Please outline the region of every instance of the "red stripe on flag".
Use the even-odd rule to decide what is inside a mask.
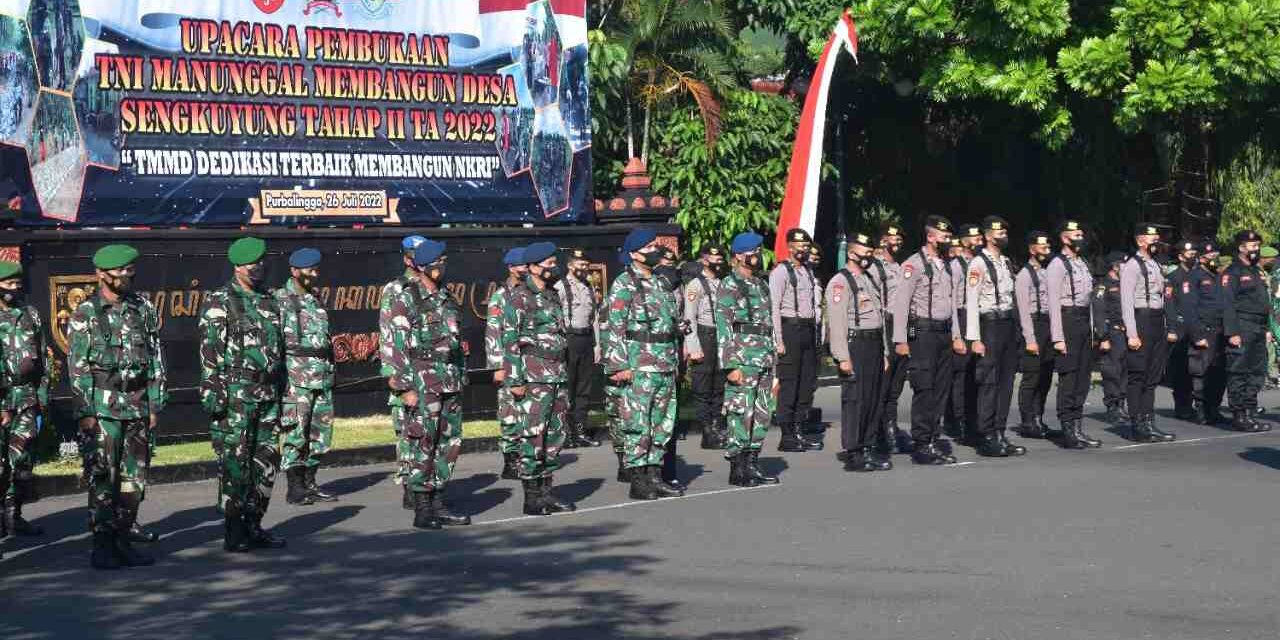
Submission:
[[[530,0],[479,0],[479,10],[480,14],[509,11],[524,11],[530,3]],[[580,17],[585,18],[586,0],[551,0],[553,12],[558,15]]]

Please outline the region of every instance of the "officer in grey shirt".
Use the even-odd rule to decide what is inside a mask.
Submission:
[[[1089,240],[1078,220],[1064,220],[1059,227],[1060,252],[1050,261],[1046,275],[1049,306],[1049,327],[1055,355],[1054,367],[1058,375],[1057,413],[1063,432],[1062,446],[1072,449],[1096,448],[1101,446],[1101,442],[1088,436],[1082,427],[1083,408],[1090,384],[1093,356],[1093,346],[1091,296],[1093,289],[1093,281],[1089,266],[1081,256],[1089,245]]]
[[[783,431],[778,450],[792,452],[823,449],[822,440],[807,440],[801,433],[801,426],[809,417],[817,381],[817,346],[819,333],[817,324],[820,320],[819,287],[811,271],[806,267],[811,255],[809,250],[812,239],[804,229],[795,228],[785,232],[789,257],[772,269],[769,280],[774,338],[778,356],[777,371],[780,389],[774,422]]]
[[[1009,244],[1008,222],[997,216],[988,216],[981,224],[986,244],[970,261],[965,283],[967,321],[965,331],[974,359],[973,379],[977,387],[977,428],[979,439],[977,453],[990,457],[1024,456],[1026,448],[1008,442],[1006,431],[1020,349],[1019,333],[1015,307],[1012,261],[1003,253]]]
[[[724,251],[717,246],[703,245],[698,259],[699,269],[696,275],[690,278],[685,288],[685,319],[693,330],[686,334],[684,344],[697,420],[702,429],[702,449],[723,449],[727,439],[727,427],[723,411],[725,388],[725,375],[719,364],[715,318],[716,297],[721,277],[727,273]]]
[[[599,360],[595,334],[597,330],[599,310],[594,291],[587,281],[589,263],[582,249],[572,249],[569,255],[567,276],[557,281],[553,286],[561,301],[565,320],[568,349],[566,366],[568,375],[569,417],[564,447],[568,448],[600,446],[600,442],[588,438],[586,428],[589,402],[594,369]]]
[[[1158,227],[1148,223],[1140,223],[1135,227],[1134,236],[1138,251],[1122,266],[1120,275],[1121,311],[1127,342],[1127,353],[1126,357],[1128,406],[1131,417],[1131,438],[1140,442],[1165,442],[1174,440],[1176,436],[1161,430],[1155,426],[1153,409],[1155,389],[1163,376],[1170,344],[1177,341],[1177,335],[1169,332],[1164,304],[1165,280],[1160,265],[1153,259],[1162,249]]]
[[[1045,438],[1047,430],[1043,422],[1044,405],[1052,382],[1053,366],[1053,351],[1049,333],[1048,299],[1045,278],[1045,265],[1051,255],[1051,243],[1049,234],[1043,231],[1032,231],[1027,235],[1028,261],[1015,278],[1014,289],[1023,341],[1023,352],[1020,366],[1021,378],[1018,394],[1018,400],[1021,417],[1019,429],[1023,438]]]
[[[897,290],[902,279],[902,265],[896,260],[903,243],[903,236],[900,226],[892,224],[885,226],[878,238],[872,264],[867,272],[874,285],[881,291],[886,310],[886,329],[891,329],[893,323],[892,310]],[[876,451],[885,456],[891,454],[896,443],[901,441],[903,445],[901,452],[908,453],[910,438],[899,438],[900,433],[897,425],[898,403],[906,381],[906,358],[889,349],[889,366],[882,386],[883,404],[881,415],[882,424],[876,435]]]

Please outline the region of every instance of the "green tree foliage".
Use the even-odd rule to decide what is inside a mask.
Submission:
[[[1245,146],[1233,161],[1218,174],[1218,187],[1223,206],[1222,217],[1217,236],[1224,246],[1229,246],[1236,231],[1251,229],[1262,233],[1267,241],[1275,241],[1280,230],[1280,158],[1274,150],[1268,151],[1256,141]]]

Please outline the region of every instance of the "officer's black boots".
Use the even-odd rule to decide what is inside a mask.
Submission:
[[[939,450],[935,442],[931,441],[914,443],[912,454],[912,459],[915,464],[924,465],[941,465],[952,464],[956,462],[956,458]]]
[[[118,532],[112,538],[112,545],[114,553],[123,566],[131,567],[152,566],[155,562],[154,558],[137,551],[132,545],[127,535],[122,535]]]
[[[744,451],[729,458],[730,464],[730,470],[729,483],[734,486],[749,487],[757,486],[758,482],[751,478],[746,469],[748,464],[747,459],[747,453]]]
[[[287,503],[298,505],[308,505],[313,504],[313,500],[306,490],[305,479],[305,469],[302,467],[293,467],[286,470],[286,475],[288,486],[286,496]]]
[[[1258,422],[1249,411],[1233,411],[1232,429],[1237,431],[1253,433],[1271,431],[1271,425]]]
[[[229,504],[224,511],[224,550],[230,552],[245,552],[249,550],[249,530],[237,507]]]
[[[103,570],[115,570],[121,568],[121,560],[115,555],[113,536],[108,532],[93,532],[93,547],[90,560],[92,568]]]
[[[1130,422],[1130,418],[1127,414],[1123,401],[1111,403],[1107,405],[1106,416],[1106,420],[1110,423],[1116,426],[1124,426]]]
[[[868,450],[857,448],[848,451],[845,461],[844,470],[848,472],[859,472],[857,473],[871,472],[876,470],[875,465],[871,462]]]
[[[1133,440],[1140,442],[1168,442],[1177,439],[1174,434],[1165,432],[1156,427],[1154,423],[1154,416],[1150,415],[1135,415],[1133,418]]]
[[[44,532],[42,528],[27,521],[22,517],[22,502],[19,502],[17,496],[6,496],[4,500],[3,510],[4,528],[10,535],[24,537],[42,536]]]
[[[500,476],[503,479],[518,479],[518,469],[517,454],[514,452],[507,452],[502,454],[503,460],[503,467]]]
[[[427,492],[412,492],[414,516],[413,527],[426,530],[440,530],[443,525],[436,515],[431,494]],[[525,504],[528,509],[529,497],[526,492]]]
[[[577,423],[570,426],[569,430],[570,432],[565,444],[565,448],[592,447],[597,447],[602,444],[598,441],[593,440],[588,437],[585,425]]]
[[[261,516],[256,516],[247,522],[249,532],[248,537],[248,543],[251,548],[262,549],[279,549],[286,547],[286,539],[278,537],[261,527]]]
[[[627,470],[630,484],[630,488],[629,495],[631,499],[638,500],[654,500],[658,498],[654,484],[650,479],[647,471],[649,467],[635,467]]]
[[[806,451],[811,450],[816,451],[820,451],[824,449],[823,431],[818,431],[816,435],[809,436],[804,433],[804,423],[797,422],[794,426],[795,433]]]
[[[780,427],[782,433],[778,446],[778,450],[784,452],[803,452],[807,450],[807,447],[799,432],[797,424],[782,424]]]
[[[644,468],[649,479],[649,483],[653,486],[653,490],[657,497],[662,498],[683,496],[685,492],[681,489],[668,485],[661,480],[661,468],[658,466],[649,466]]]
[[[1062,423],[1063,431],[1063,435],[1061,441],[1061,447],[1068,449],[1085,449],[1089,446],[1080,439],[1078,430],[1079,426],[1079,421],[1075,420],[1069,420]]]
[[[1040,439],[1045,437],[1044,429],[1042,428],[1035,415],[1030,413],[1021,413],[1020,434],[1023,438]]]
[[[718,417],[710,424],[703,424],[700,448],[714,450],[724,448],[727,440],[727,433],[724,417]]]
[[[318,469],[318,465],[305,467],[305,488],[309,496],[316,502],[337,502],[336,497],[321,490],[316,481],[316,476]]]
[[[442,525],[463,526],[472,524],[469,516],[454,514],[449,508],[445,500],[445,489],[438,489],[432,493],[432,507],[435,517]]]
[[[1025,455],[1027,451],[1026,448],[1020,445],[1012,444],[1007,438],[1006,429],[999,429],[997,435],[1008,456],[1020,456]]]
[[[1155,442],[1166,442],[1173,441],[1177,438],[1175,434],[1161,430],[1155,423],[1153,415],[1147,414],[1145,417],[1147,428]]]
[[[873,467],[875,471],[886,471],[893,469],[893,464],[888,456],[881,457],[876,453],[872,447],[866,447],[861,450],[865,457]]]
[[[562,501],[556,498],[552,490],[553,480],[551,476],[541,478],[541,497],[543,502],[544,510],[548,513],[572,512],[576,510],[576,506],[573,502]]]
[[[976,448],[976,452],[980,455],[986,457],[1006,457],[1010,455],[1009,452],[1000,439],[998,433],[992,433],[982,437]]]
[[[615,452],[618,464],[618,469],[616,479],[619,482],[627,483],[631,482],[632,475],[632,471],[625,466],[624,455],[622,452]]]
[[[778,484],[780,480],[776,477],[767,475],[759,466],[759,451],[744,452],[746,467],[746,472],[748,476],[759,484]]]
[[[136,522],[136,512],[131,517],[132,523],[126,535],[128,536],[131,542],[140,543],[153,543],[159,541],[159,535],[146,529]]]

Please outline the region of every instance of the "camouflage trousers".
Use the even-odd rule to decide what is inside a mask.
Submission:
[[[87,450],[89,474],[89,501],[90,529],[96,533],[126,530],[132,525],[144,496],[147,470],[150,453],[150,438],[146,419],[117,420],[99,416],[93,446]]]
[[[662,465],[665,448],[673,433],[676,414],[676,403],[674,377],[670,372],[634,372],[631,383],[625,387],[620,414],[621,429],[624,445],[623,449],[625,466],[629,468]]]
[[[741,384],[726,383],[724,403],[728,435],[725,457],[730,458],[744,452],[759,451],[767,434],[774,408],[775,401],[772,392],[773,377],[767,372],[748,374],[744,372]]]
[[[404,480],[413,492],[428,492],[443,488],[452,475],[462,442],[462,420],[460,394],[447,394],[437,397],[421,396],[417,408],[404,408],[403,429],[398,444],[398,457],[407,476]]]
[[[499,437],[499,450],[501,454],[518,453],[518,442],[521,429],[521,417],[520,408],[513,398],[508,388],[504,385],[498,385],[497,390],[497,414],[500,432]]]
[[[32,449],[37,432],[37,407],[32,406],[12,412],[12,419],[8,424],[0,428],[0,458],[0,496],[16,496],[19,489],[18,484],[33,481],[32,471],[34,464]]]
[[[281,413],[281,426],[285,433],[282,442],[281,470],[286,470],[296,467],[318,467],[324,454],[330,450],[332,444],[334,415],[331,389],[290,388],[283,402]]]
[[[520,458],[519,469],[519,479],[527,480],[549,477],[560,467],[559,456],[565,437],[564,423],[568,410],[568,394],[567,385],[563,383],[555,384],[528,383],[523,397],[518,402],[523,419],[520,428],[517,446]]]
[[[278,434],[280,423],[280,403],[251,403],[233,402],[226,416],[211,425],[211,435],[220,470],[220,507],[226,513],[240,513],[246,520],[260,519],[267,511],[280,461]]]
[[[619,453],[624,452],[624,441],[621,429],[621,416],[624,397],[624,388],[611,382],[606,379],[605,390],[605,404],[606,424],[614,452]]]

